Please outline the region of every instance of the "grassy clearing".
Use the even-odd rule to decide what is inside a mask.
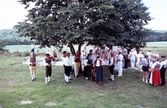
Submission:
[[[20,52],[27,52],[28,51],[29,53],[30,49],[30,46],[28,45],[9,45],[4,49],[7,49],[11,52],[19,51]],[[146,49],[150,49],[150,48],[154,50],[158,49],[159,48],[166,48],[167,50],[167,42],[148,42],[147,45]],[[40,49],[39,46],[40,45],[36,45],[35,51],[39,50],[40,52],[44,52],[44,53],[48,51],[48,50],[51,51],[56,48],[52,47],[48,48],[48,47]],[[65,50],[70,52],[70,49],[68,47],[64,46],[63,50]],[[93,48],[88,46],[87,49],[88,50]]]
[[[166,41],[162,42],[148,42],[146,46],[149,47],[167,47],[167,41],[165,42]]]
[[[4,108],[47,108],[45,103],[50,102],[56,102],[57,104],[56,108],[162,108],[166,108],[167,104],[166,102],[167,96],[167,92],[166,90],[167,86],[161,87],[155,87],[148,84],[142,83],[141,76],[141,71],[134,71],[128,70],[124,71],[124,76],[120,78],[115,76],[115,82],[110,82],[108,79],[109,73],[104,73],[104,81],[103,85],[98,85],[94,82],[89,80],[89,81],[82,77],[77,78],[73,78],[70,84],[66,84],[63,79],[63,67],[53,67],[52,83],[49,85],[44,85],[44,67],[37,67],[37,81],[33,82],[30,82],[30,77],[29,70],[27,65],[22,65],[21,63],[24,58],[22,57],[0,57],[1,66],[0,69],[0,104]],[[19,102],[22,100],[29,100],[33,101],[32,104],[22,105]],[[54,106],[48,108],[55,108]]]

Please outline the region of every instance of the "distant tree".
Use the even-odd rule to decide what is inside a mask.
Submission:
[[[6,42],[0,40],[0,54],[1,54],[6,51],[9,51],[5,49],[6,43]]]
[[[72,54],[76,53],[73,45],[78,44],[78,52],[83,44],[99,45],[106,44],[111,46],[114,45],[122,45],[126,47],[145,47],[146,37],[149,30],[143,27],[151,20],[149,15],[148,8],[139,0],[20,0],[19,2],[25,5],[28,12],[27,19],[23,22],[21,22],[14,27],[18,30],[17,32],[22,36],[29,37],[33,40],[37,40],[42,47],[49,46],[53,45],[62,48],[63,45],[67,45],[71,50]],[[32,9],[28,7],[33,4],[35,5]]]

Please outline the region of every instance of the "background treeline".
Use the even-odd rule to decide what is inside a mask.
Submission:
[[[150,31],[149,36],[148,38],[147,36],[147,41],[150,42],[164,41],[167,41],[167,31],[163,31],[162,29],[162,31],[160,30],[158,31]]]
[[[5,30],[0,30],[0,40],[7,45],[28,45],[32,42],[29,38],[23,37],[19,37],[19,36],[15,31],[14,29],[3,29]],[[152,31],[148,34],[150,34],[148,38],[147,36],[147,41],[150,42],[165,41],[167,41],[167,31]]]
[[[3,29],[5,30],[0,30],[0,40],[4,42],[2,43],[5,43],[7,45],[29,45],[32,41],[31,42],[29,38],[21,37],[19,37],[18,33],[16,33],[14,29]]]

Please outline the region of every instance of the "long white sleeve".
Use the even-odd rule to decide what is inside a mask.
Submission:
[[[49,65],[48,62],[47,64],[44,57],[43,62],[44,67],[45,66]]]

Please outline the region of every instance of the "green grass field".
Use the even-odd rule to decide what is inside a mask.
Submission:
[[[35,82],[31,82],[30,73],[27,65],[20,64],[25,57],[7,57],[1,56],[0,59],[1,64],[0,71],[0,105],[4,108],[166,108],[167,104],[166,100],[167,98],[167,86],[159,87],[155,87],[151,85],[142,82],[141,73],[140,71],[136,71],[128,70],[124,71],[123,77],[115,77],[115,82],[108,81],[109,73],[104,73],[104,78],[103,85],[98,85],[93,81],[89,80],[85,80],[85,78],[81,76],[78,78],[73,78],[70,84],[65,84],[63,77],[63,67],[59,67],[55,66],[53,67],[52,82],[48,86],[44,82],[45,68],[43,67],[37,66],[37,79]],[[25,104],[21,105],[20,102],[23,100],[31,100],[33,104]],[[48,102],[55,102],[58,104],[55,106],[47,106],[44,104]]]
[[[146,46],[149,47],[167,47],[167,41],[165,42],[148,42]]]
[[[28,51],[29,53],[30,49],[30,46],[28,45],[9,45],[4,48],[7,49],[11,52],[19,51],[22,52]],[[161,48],[167,47],[167,42],[148,42],[146,47],[149,48],[154,48],[152,49],[159,47],[163,47]],[[51,51],[55,49],[56,48],[52,47],[48,48],[48,47],[40,49],[38,44],[37,46],[36,44],[35,49],[35,51],[39,50],[41,52],[45,52],[49,50]],[[65,46],[63,49],[64,50],[70,51],[70,49],[69,48]],[[86,48],[88,49],[92,48],[90,47]]]

